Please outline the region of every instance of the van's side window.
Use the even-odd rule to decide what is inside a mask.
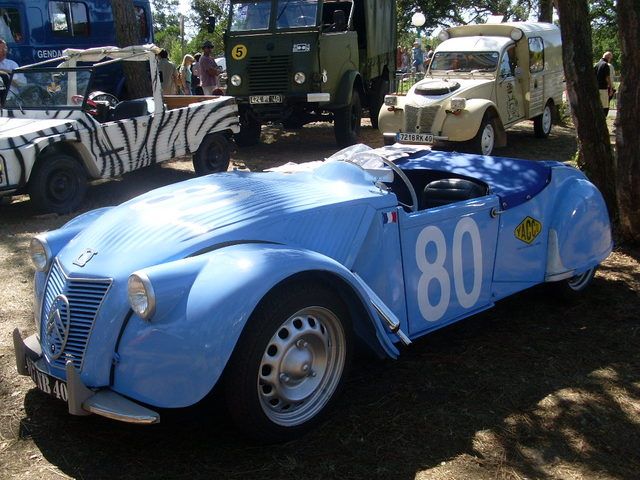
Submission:
[[[63,2],[53,1],[49,3],[49,9],[51,25],[54,35],[67,36],[89,36],[89,24],[86,4],[79,2]]]
[[[8,43],[19,43],[23,41],[21,22],[19,11],[15,8],[0,8],[0,38],[4,39]]]
[[[529,39],[529,65],[530,73],[536,73],[544,70],[544,43],[542,37],[533,37]]]

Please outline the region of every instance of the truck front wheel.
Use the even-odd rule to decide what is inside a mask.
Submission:
[[[360,131],[362,112],[360,97],[358,91],[354,89],[350,105],[334,112],[334,132],[337,143],[339,147],[346,147],[357,143]]]
[[[260,140],[261,128],[261,124],[257,121],[251,118],[246,118],[246,120],[240,123],[240,131],[234,136],[236,144],[241,147],[252,146],[258,144]]]
[[[389,91],[389,80],[380,77],[375,83],[370,96],[369,108],[371,124],[373,128],[378,129],[378,122],[379,112],[384,103],[385,96]]]
[[[87,179],[85,171],[76,159],[68,155],[62,154],[55,154],[40,159],[31,174],[28,187],[28,192],[33,204],[38,210],[63,214],[71,212],[77,209],[83,201],[87,188]]]

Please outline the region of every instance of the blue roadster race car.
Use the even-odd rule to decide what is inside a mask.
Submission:
[[[68,403],[69,412],[78,415],[93,413],[127,422],[158,423],[158,409],[190,406],[203,398],[220,383],[232,418],[243,432],[267,441],[287,440],[313,427],[336,398],[344,380],[356,340],[382,356],[397,357],[399,345],[488,308],[506,296],[544,282],[555,282],[574,294],[585,289],[612,248],[609,218],[601,195],[580,171],[564,164],[431,151],[417,147],[396,145],[375,150],[357,144],[321,162],[285,166],[269,173],[229,172],[197,178],[151,191],[117,207],[97,209],[79,216],[57,230],[38,235],[31,242],[31,256],[35,266],[35,334],[24,339],[16,328],[14,338],[18,372],[32,377],[38,388]]]

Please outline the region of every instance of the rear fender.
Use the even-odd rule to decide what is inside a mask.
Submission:
[[[399,353],[390,340],[359,280],[350,272],[332,259],[311,251],[295,249],[279,245],[254,243],[229,246],[199,256],[149,268],[142,271],[148,276],[157,298],[156,312],[149,322],[133,315],[123,331],[116,354],[117,362],[114,367],[113,388],[118,392],[148,404],[160,407],[183,407],[195,403],[204,397],[218,381],[251,314],[264,297],[285,280],[302,273],[307,277],[316,273],[323,279],[336,278],[335,285],[347,284],[368,315],[368,330],[376,333],[366,337],[377,339],[377,348],[393,358]],[[355,318],[354,322],[365,320]]]
[[[613,244],[609,217],[603,197],[596,187],[578,171],[574,168],[561,166],[553,169],[551,187],[557,190],[554,205],[550,209],[551,217],[545,281],[554,281],[572,277],[598,265],[611,253]]]

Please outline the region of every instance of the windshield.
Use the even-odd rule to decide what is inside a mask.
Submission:
[[[436,52],[430,65],[431,72],[438,71],[445,71],[468,72],[474,71],[487,72],[495,72],[498,62],[499,52],[448,52],[443,51]]]
[[[306,27],[315,26],[316,22],[317,2],[313,0],[279,0],[278,3],[276,21],[276,28],[280,29]]]
[[[34,69],[18,70],[13,73],[10,88],[4,104],[4,108],[37,109],[44,109],[48,107],[71,108],[81,108],[90,83],[91,69],[65,69],[49,68],[47,69]]]
[[[265,30],[269,29],[269,23],[271,12],[271,0],[262,0],[264,1],[240,2],[236,2],[232,4],[230,31]]]

